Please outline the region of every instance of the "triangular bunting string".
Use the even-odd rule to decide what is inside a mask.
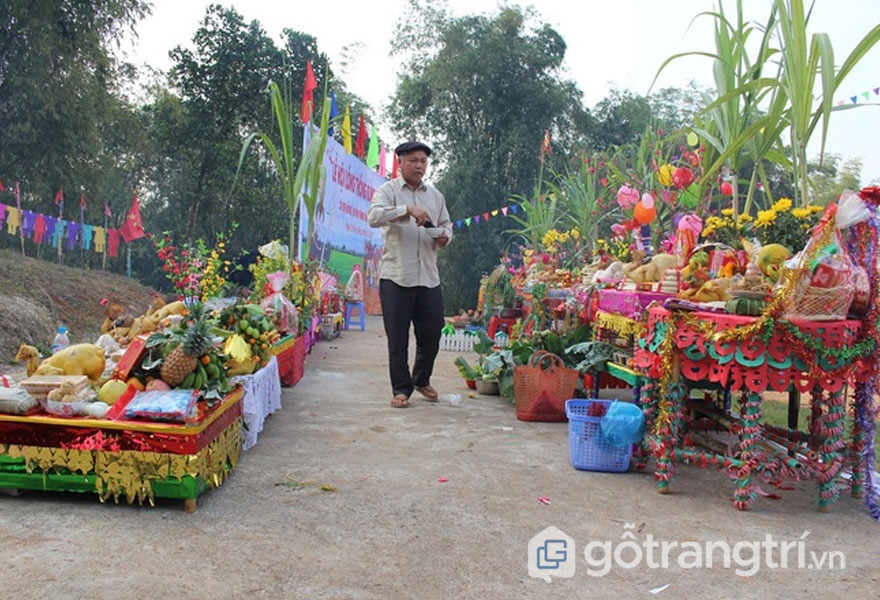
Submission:
[[[475,215],[473,218],[475,223],[477,223],[477,225],[480,221],[480,215]]]
[[[508,212],[508,208],[506,205],[504,208],[503,206],[501,210],[503,214],[505,216],[506,216]]]

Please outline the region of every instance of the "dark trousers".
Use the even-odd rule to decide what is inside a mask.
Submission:
[[[410,287],[402,287],[390,280],[380,279],[380,294],[385,332],[388,341],[389,369],[393,393],[410,396],[415,388],[429,385],[444,323],[442,294],[440,285],[432,288],[422,286]],[[408,364],[408,354],[409,334],[411,322],[414,327],[416,343],[416,354],[411,375]]]

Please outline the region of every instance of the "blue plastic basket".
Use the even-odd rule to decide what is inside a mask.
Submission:
[[[568,419],[570,456],[572,464],[576,469],[583,470],[614,472],[625,472],[629,468],[632,451],[632,446],[619,447],[611,445],[602,434],[600,422],[612,401],[599,399],[574,399],[566,401],[565,407]]]

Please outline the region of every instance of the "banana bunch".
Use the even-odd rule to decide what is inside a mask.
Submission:
[[[225,387],[228,391],[228,383],[226,379],[226,356],[215,351],[211,351],[200,358],[193,372],[186,376],[179,387],[186,389],[199,389],[206,391],[217,388],[221,389]]]

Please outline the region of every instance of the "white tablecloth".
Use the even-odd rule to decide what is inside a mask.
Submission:
[[[267,365],[251,375],[237,376],[231,378],[231,382],[240,382],[243,387],[243,415],[246,428],[244,435],[243,450],[247,450],[256,444],[258,435],[262,430],[266,417],[281,408],[281,386],[277,359],[273,356]]]

